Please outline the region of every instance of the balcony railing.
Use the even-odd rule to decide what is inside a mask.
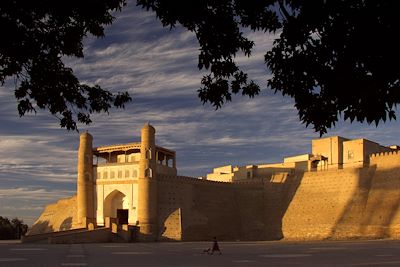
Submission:
[[[139,161],[133,161],[129,162],[116,162],[106,163],[102,163],[94,164],[95,168],[97,165],[97,167],[108,166],[115,166],[120,165],[118,166],[125,165],[135,165],[139,164]]]

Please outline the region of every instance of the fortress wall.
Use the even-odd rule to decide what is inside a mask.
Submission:
[[[318,172],[307,172],[291,177],[292,182],[286,186],[286,201],[283,201],[287,207],[283,209],[282,224],[282,234],[285,239],[321,239],[330,237],[333,229],[337,221],[341,216],[346,206],[351,200],[356,193],[359,180],[359,174],[356,168],[351,170],[324,171]],[[285,195],[283,191],[277,194]]]
[[[157,200],[158,212],[158,230],[159,228],[158,238],[162,240],[182,240],[181,218],[182,210],[187,210],[183,206],[185,202],[189,201],[187,194],[188,189],[186,185],[182,183],[178,183],[175,179],[170,178],[167,176],[158,175],[158,196]]]
[[[215,235],[220,240],[261,240],[264,235],[265,229],[265,225],[262,212],[264,191],[260,185],[254,186],[255,184],[243,185],[241,189],[231,183],[216,182],[185,177],[180,177],[162,176],[158,175],[159,232],[159,237],[162,239],[180,240],[180,234],[182,240],[211,240]]]
[[[59,231],[69,230],[77,228],[76,225],[77,221],[76,198],[76,194],[74,197],[59,200],[55,203],[47,205],[41,215],[29,230],[27,235],[31,235],[47,233]]]
[[[400,152],[398,151],[395,151],[391,152],[383,152],[370,155],[370,166],[374,166],[375,164],[378,169],[385,169],[399,167],[400,165]]]
[[[229,184],[213,184],[207,183],[203,184],[193,183],[190,188],[190,196],[191,203],[187,207],[187,214],[183,213],[183,238],[189,240],[211,240],[213,236],[217,236],[219,240],[233,240],[237,239],[240,233],[240,224],[239,213],[234,188]]]
[[[281,239],[296,240],[343,239],[360,238],[382,238],[387,237],[400,238],[400,168],[396,162],[400,162],[397,154],[386,153],[371,159],[372,166],[365,168],[354,168],[313,172],[277,173],[268,177],[238,181],[232,184],[183,177],[159,179],[159,205],[166,229],[165,233],[172,237],[182,233],[183,240],[208,240],[214,235],[226,240],[277,240]]]
[[[368,193],[368,197],[362,219],[361,223],[358,226],[358,235],[369,237],[385,237],[400,238],[400,167],[393,167],[389,168],[390,164],[384,159],[385,163],[384,168],[377,168],[373,166],[369,169],[370,175],[370,180],[365,189]],[[392,158],[394,162],[400,163],[398,155],[389,155],[389,158]]]
[[[214,182],[185,177],[164,176],[158,175],[159,238],[179,240],[179,235],[182,240],[210,240],[214,235],[218,236],[221,240],[226,239],[233,240],[232,235],[238,232],[237,225],[235,218],[237,214],[235,210],[235,203],[231,201],[234,197],[234,191],[231,183]]]
[[[267,240],[268,238],[267,232],[268,226],[266,222],[266,214],[261,211],[265,210],[266,198],[265,190],[263,189],[262,184],[255,184],[251,185],[241,184],[235,191],[235,199],[237,207],[235,216],[234,221],[237,221],[240,230],[239,234],[235,239],[242,240]]]
[[[241,223],[241,230],[242,230],[240,238],[243,240],[278,240],[282,238],[282,228],[281,219],[285,204],[284,203],[286,197],[282,193],[286,190],[290,183],[287,183],[288,173],[284,172],[260,178],[255,178],[248,180],[238,181],[234,183],[236,190],[236,197],[239,208]]]
[[[387,237],[400,238],[400,215],[399,211],[400,195],[400,168],[391,168],[381,169],[374,166],[368,168],[356,169],[347,169],[334,171],[309,172],[297,178],[299,182],[297,189],[288,204],[285,212],[283,209],[282,226],[282,234],[285,239],[293,239],[308,240],[317,239],[382,238]],[[380,164],[384,163],[388,168],[390,160],[382,158]],[[267,188],[267,191],[274,195],[274,191]],[[271,208],[265,213],[271,213]],[[276,201],[282,201],[278,197]]]
[[[345,239],[367,237],[374,238],[391,237],[400,238],[400,215],[398,211],[400,200],[400,168],[385,169],[381,170],[373,166],[368,168],[361,168],[299,173],[277,173],[269,177],[239,181],[231,184],[183,177],[166,177],[159,179],[159,206],[160,228],[165,238],[179,240],[208,240],[215,235],[222,240],[278,240],[282,238],[292,240]]]
[[[266,179],[263,184],[264,196],[264,207],[263,211],[266,228],[265,229],[266,233],[265,234],[266,237],[265,240],[278,240],[283,238],[282,225],[282,219],[290,203],[292,198],[296,191],[298,187],[299,181],[299,177],[293,174],[285,173],[276,173],[269,178],[271,179]]]
[[[375,165],[368,168],[364,168],[360,170],[359,180],[357,188],[354,194],[345,207],[341,215],[337,220],[332,231],[331,238],[349,238],[353,237],[364,238],[385,238],[387,237],[400,238],[400,220],[399,216],[400,190],[400,168],[377,168]]]

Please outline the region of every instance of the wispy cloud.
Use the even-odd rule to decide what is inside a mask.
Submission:
[[[31,200],[53,200],[58,198],[62,198],[71,196],[76,193],[74,191],[60,190],[49,190],[42,188],[34,188],[21,187],[17,188],[0,189],[0,198],[11,200],[10,199],[26,200],[24,199]]]
[[[15,188],[0,188],[0,215],[6,217],[13,218],[17,217],[21,219],[29,225],[32,225],[39,215],[44,209],[47,204],[54,202],[61,198],[71,197],[76,192],[65,190],[66,189],[59,190],[39,188],[23,187],[19,187]]]

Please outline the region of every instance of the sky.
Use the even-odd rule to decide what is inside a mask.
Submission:
[[[153,13],[144,11],[130,3],[121,13],[116,13],[116,21],[106,29],[106,36],[100,39],[86,38],[83,59],[66,58],[65,62],[84,83],[97,84],[113,92],[128,91],[134,100],[123,109],[112,109],[109,114],[95,114],[91,126],[78,125],[80,131],[88,130],[94,137],[94,146],[135,142],[140,141],[140,129],[147,121],[156,128],[156,144],[176,151],[178,174],[197,177],[210,173],[214,167],[226,165],[242,165],[281,162],[285,156],[311,153],[311,140],[320,136],[300,122],[292,99],[272,92],[266,85],[270,74],[264,63],[263,56],[277,36],[259,32],[249,32],[246,36],[255,41],[256,45],[250,58],[239,55],[236,62],[248,72],[250,78],[258,82],[262,89],[261,94],[253,99],[240,96],[233,97],[233,101],[224,105],[222,109],[216,110],[208,104],[203,105],[197,95],[201,79],[206,72],[197,70],[198,45],[194,35],[180,27],[171,30],[162,26]],[[18,217],[30,226],[36,220],[46,205],[76,193],[77,152],[79,144],[79,133],[60,128],[58,120],[44,111],[19,118],[13,93],[13,84],[10,80],[0,90],[0,216],[12,218]],[[400,144],[399,134],[400,130],[399,122],[394,121],[379,126],[356,123],[340,122],[324,136],[338,135],[349,138],[365,138],[386,145]]]

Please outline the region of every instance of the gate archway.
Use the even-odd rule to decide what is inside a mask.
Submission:
[[[105,198],[104,203],[104,217],[117,218],[118,218],[118,222],[121,224],[127,224],[128,222],[128,211],[129,203],[127,202],[126,195],[121,192],[118,190],[114,190]]]

